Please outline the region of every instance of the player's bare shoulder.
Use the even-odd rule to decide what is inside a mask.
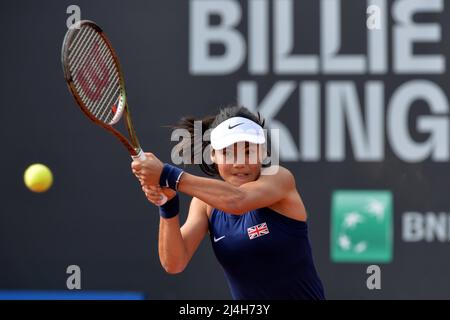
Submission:
[[[272,176],[273,182],[279,188],[285,191],[285,197],[280,201],[270,206],[271,209],[279,213],[292,219],[302,221],[306,221],[307,217],[306,210],[301,197],[296,187],[295,176],[286,168],[279,166],[277,172]],[[270,180],[270,174],[268,177]]]
[[[282,185],[289,189],[294,189],[296,185],[294,176],[291,172],[291,171],[284,167],[277,165],[278,166],[273,166],[266,168],[262,168],[260,178],[266,179],[271,181],[271,183],[274,183],[278,185]]]

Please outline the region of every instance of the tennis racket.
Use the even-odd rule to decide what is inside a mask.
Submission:
[[[83,113],[92,121],[114,135],[128,151],[133,159],[145,160],[145,155],[140,146],[139,141],[133,126],[127,102],[124,79],[118,58],[110,42],[101,28],[92,21],[82,20],[72,26],[67,32],[64,39],[62,49],[62,62],[64,73],[69,89]],[[113,126],[117,124],[123,117],[128,134],[128,139]],[[167,197],[162,193],[161,205],[167,201]]]

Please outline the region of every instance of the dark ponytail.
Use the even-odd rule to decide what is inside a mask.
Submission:
[[[265,129],[265,121],[258,112],[256,115],[243,106],[228,106],[221,109],[219,113],[215,116],[209,116],[199,119],[192,117],[184,117],[175,125],[171,127],[174,129],[184,129],[189,132],[191,139],[183,141],[177,145],[177,150],[175,150],[182,158],[189,161],[189,163],[194,163],[195,158],[201,158],[200,169],[206,174],[210,176],[214,176],[219,174],[216,164],[214,163],[209,164],[204,161],[203,156],[205,149],[210,147],[210,137],[206,135],[204,140],[202,135],[209,130],[214,128],[227,119],[234,117],[243,117],[253,121]],[[194,124],[197,120],[202,122],[201,132],[195,132],[194,128]],[[183,152],[186,147],[190,150],[190,159],[185,159]],[[270,139],[268,134],[267,136],[267,152],[270,157]],[[201,150],[197,147],[194,141],[201,141]]]

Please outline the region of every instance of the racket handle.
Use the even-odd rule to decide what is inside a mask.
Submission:
[[[133,155],[131,156],[133,160],[137,160],[144,161],[146,158],[144,151],[141,148],[139,152],[137,155]],[[166,203],[168,200],[167,196],[165,194],[161,193],[161,199],[158,204],[158,206],[160,206]]]
[[[133,155],[131,156],[133,160],[137,160],[144,161],[146,158],[144,151],[141,149],[140,149],[138,154],[137,155]]]
[[[164,205],[168,200],[167,196],[165,194],[161,193],[160,196],[161,196],[161,200],[159,201],[158,206]]]

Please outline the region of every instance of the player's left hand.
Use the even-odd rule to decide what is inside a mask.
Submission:
[[[177,192],[169,188],[164,187],[162,188],[159,186],[143,186],[142,189],[143,190],[145,194],[147,199],[152,203],[158,206],[162,205],[161,201],[163,200],[162,198],[162,194],[163,194],[167,197],[167,201],[168,201],[175,197],[176,193]]]

